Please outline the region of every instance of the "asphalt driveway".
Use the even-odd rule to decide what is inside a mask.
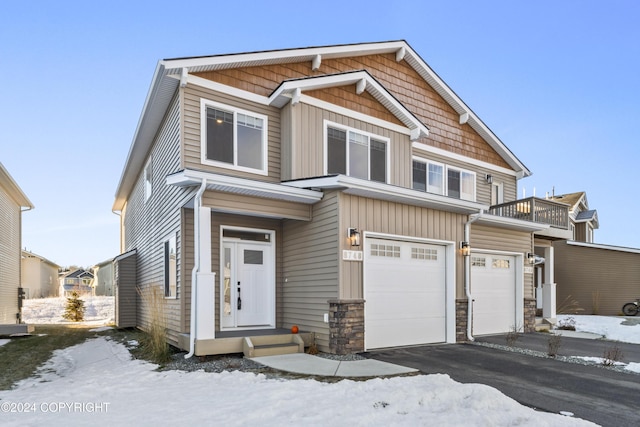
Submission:
[[[366,353],[366,357],[415,368],[426,374],[440,373],[447,374],[454,380],[464,383],[479,383],[492,386],[522,404],[540,410],[556,413],[563,411],[571,412],[577,417],[605,426],[621,426],[640,425],[640,374],[615,371],[598,366],[589,366],[527,355],[474,344],[444,344],[374,351]],[[617,343],[599,340],[591,340],[563,337],[559,355],[602,356],[604,349],[613,344],[618,345],[623,352],[624,362],[640,361],[640,345]],[[525,334],[516,345],[546,353],[548,334]],[[483,337],[477,341],[505,344],[505,336]]]

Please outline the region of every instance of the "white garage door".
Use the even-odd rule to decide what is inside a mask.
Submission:
[[[365,296],[365,345],[367,349],[441,342],[446,341],[446,267],[444,246],[412,242],[367,238],[366,244],[364,288]]]
[[[473,335],[481,335],[503,333],[512,330],[515,325],[522,326],[516,319],[516,289],[515,258],[511,256],[504,256],[488,254],[478,254],[474,253],[471,257],[471,292],[474,300],[473,307]]]

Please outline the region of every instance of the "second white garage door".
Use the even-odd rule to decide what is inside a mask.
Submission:
[[[516,319],[516,289],[515,258],[511,256],[505,256],[489,254],[478,254],[474,253],[471,257],[471,291],[473,299],[473,335],[480,335],[504,333],[512,330],[514,326],[521,327],[523,322]]]
[[[404,241],[367,238],[366,245],[364,288],[365,296],[365,347],[369,349],[442,342],[446,342],[446,251],[444,246]]]

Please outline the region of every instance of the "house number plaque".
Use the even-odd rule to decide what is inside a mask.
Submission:
[[[361,251],[343,250],[343,260],[350,261],[363,261],[363,252]]]

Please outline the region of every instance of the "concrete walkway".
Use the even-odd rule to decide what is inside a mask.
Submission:
[[[341,361],[328,359],[303,353],[258,357],[250,359],[269,367],[288,372],[306,375],[332,377],[378,377],[402,375],[415,373],[419,370],[378,360],[370,359],[354,361]]]

